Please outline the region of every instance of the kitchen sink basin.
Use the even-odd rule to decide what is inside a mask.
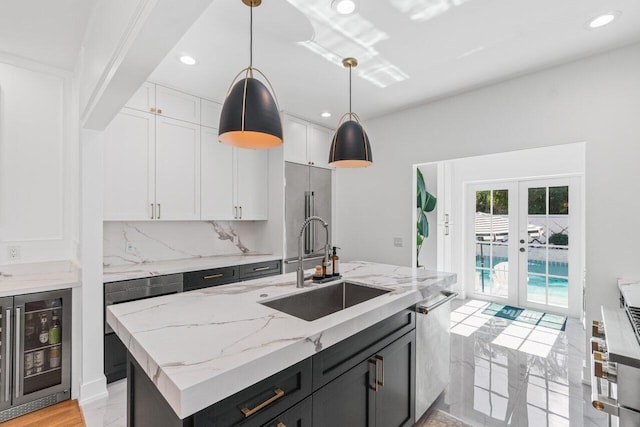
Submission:
[[[389,290],[374,288],[346,281],[322,287],[305,292],[283,297],[269,301],[261,302],[264,305],[307,321],[312,321],[353,306],[390,292]]]

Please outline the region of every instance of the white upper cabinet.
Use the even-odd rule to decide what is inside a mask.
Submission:
[[[218,140],[217,129],[202,127],[201,166],[201,220],[268,220],[268,150],[256,150],[237,148],[222,144]]]
[[[200,220],[200,125],[189,123],[165,117],[156,116],[156,202],[157,206],[156,219],[163,220]]]
[[[285,114],[284,125],[284,160],[301,164],[306,164],[326,168],[331,168],[328,161],[332,135],[331,130]]]
[[[235,148],[235,198],[238,211],[238,219],[247,220],[268,220],[268,150],[262,149],[249,149]]]
[[[220,116],[222,108],[221,104],[209,100],[201,99],[201,125],[206,126],[212,128],[218,129],[219,125]]]
[[[162,116],[197,124],[200,124],[200,119],[201,99],[195,96],[148,82],[145,82],[142,86],[127,103],[126,107],[155,114]]]
[[[127,103],[126,107],[145,112],[151,113],[155,113],[156,99],[156,85],[152,83],[145,82],[132,97]]]
[[[104,219],[125,221],[130,220],[196,220],[200,218],[200,125],[194,124],[124,108],[109,125],[105,131],[104,146]]]
[[[201,220],[235,220],[234,189],[233,179],[234,169],[233,146],[219,143],[217,129],[202,127],[201,140]]]
[[[104,220],[148,220],[154,218],[155,188],[155,115],[145,112],[124,108],[113,120],[105,130],[104,135]]]

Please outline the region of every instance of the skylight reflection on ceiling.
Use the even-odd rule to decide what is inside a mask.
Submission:
[[[398,67],[381,56],[374,46],[379,42],[390,38],[387,34],[359,15],[341,16],[330,7],[330,1],[320,4],[304,0],[286,0],[306,16],[314,29],[314,37],[310,40],[297,43],[342,68],[342,59],[346,57],[354,57],[358,59],[358,68],[354,71],[356,75],[383,89],[410,77]]]
[[[459,6],[472,0],[390,0],[392,5],[405,14],[408,14],[410,19],[416,21],[427,21],[440,15],[447,12],[450,9],[454,7]]]

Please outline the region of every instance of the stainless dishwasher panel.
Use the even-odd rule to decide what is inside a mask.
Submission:
[[[444,290],[441,294],[416,306],[416,367],[415,374],[416,378],[415,409],[415,420],[418,421],[448,385],[450,378],[450,310],[451,300],[456,297],[457,293]]]

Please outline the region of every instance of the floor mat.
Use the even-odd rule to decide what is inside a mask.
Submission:
[[[483,314],[491,315],[507,319],[534,325],[542,326],[558,330],[565,331],[567,317],[564,316],[524,309],[507,305],[492,303],[483,312]]]

